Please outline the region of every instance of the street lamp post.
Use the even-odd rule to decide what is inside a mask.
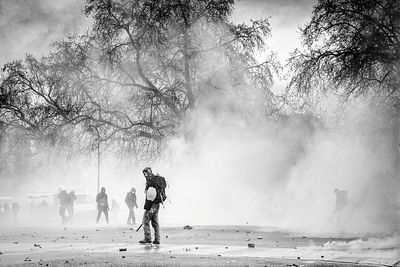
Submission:
[[[98,127],[90,126],[89,129],[94,130],[96,132],[97,138],[97,192],[100,192],[100,141],[100,134],[97,128]]]
[[[98,130],[96,128],[98,137],[97,139],[98,143],[97,141],[97,154],[98,158],[97,159],[98,163],[97,170],[98,168],[97,183],[97,192],[100,192],[100,138]]]

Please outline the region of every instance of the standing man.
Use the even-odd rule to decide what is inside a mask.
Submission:
[[[109,212],[108,198],[106,192],[105,194],[105,189],[103,186],[101,189],[101,192],[97,194],[96,201],[98,205],[98,213],[96,223],[98,223],[102,212],[104,213],[106,220],[107,224],[109,223],[108,210]]]
[[[76,195],[75,194],[74,190],[71,190],[68,194],[68,201],[69,199],[67,210],[69,214],[69,220],[72,225],[73,222],[74,208],[74,204],[77,199]]]
[[[132,187],[130,191],[130,192],[127,193],[125,200],[126,205],[128,206],[129,212],[127,223],[128,225],[131,224],[136,224],[136,222],[134,210],[135,206],[137,209],[138,207],[136,199],[136,189]]]
[[[160,205],[166,199],[165,192],[166,183],[164,178],[158,175],[154,175],[150,167],[146,167],[143,171],[146,181],[145,193],[146,195],[146,201],[144,207],[145,211],[143,217],[144,239],[138,242],[141,244],[146,244],[151,243],[151,236],[150,221],[154,230],[154,239],[153,244],[160,244],[160,230],[158,217],[158,213]]]
[[[62,224],[65,225],[67,221],[67,218],[65,214],[66,211],[69,203],[69,200],[67,192],[64,188],[65,187],[60,186],[59,188],[59,192],[57,198],[58,198],[60,207],[59,208],[59,215],[61,216],[62,220]]]

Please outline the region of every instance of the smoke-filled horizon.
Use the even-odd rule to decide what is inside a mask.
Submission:
[[[110,199],[116,199],[121,206],[121,216],[112,223],[123,222],[125,213],[124,197],[131,187],[136,187],[139,207],[137,213],[140,219],[144,202],[144,188],[145,180],[141,172],[144,167],[151,166],[153,170],[166,178],[169,185],[167,189],[168,200],[160,213],[162,223],[169,225],[218,225],[257,225],[315,234],[328,234],[342,231],[355,234],[368,233],[392,233],[398,231],[398,180],[396,174],[396,156],[393,146],[396,132],[388,126],[391,118],[385,111],[373,109],[367,104],[358,101],[344,105],[339,117],[337,107],[327,111],[323,117],[310,114],[291,114],[267,121],[255,102],[239,103],[231,92],[227,91],[218,100],[237,109],[221,109],[215,113],[215,103],[208,103],[200,106],[187,118],[186,127],[182,132],[168,141],[166,151],[161,159],[155,162],[137,162],[127,159],[122,159],[104,151],[101,160],[101,186],[105,186]],[[56,166],[46,166],[14,188],[20,200],[33,192],[56,192],[61,184],[68,190],[89,193],[95,197],[97,182],[97,160],[95,156],[68,160]],[[336,188],[348,191],[349,202],[338,225],[333,218]],[[328,99],[336,104],[337,99]],[[243,113],[249,111],[250,117]]]

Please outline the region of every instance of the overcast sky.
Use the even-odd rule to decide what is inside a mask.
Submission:
[[[268,43],[269,48],[277,53],[279,58],[282,62],[286,60],[290,52],[300,45],[300,38],[299,27],[304,25],[310,19],[313,5],[316,3],[316,0],[242,0],[240,1],[236,1],[236,7],[233,14],[233,20],[237,23],[247,22],[251,19],[269,18],[270,20],[272,32],[272,36]]]
[[[32,53],[36,55],[45,54],[49,49],[49,44],[65,35],[76,33],[89,26],[89,22],[81,11],[85,2],[79,0],[0,0],[0,64],[13,60],[23,58],[25,53]]]
[[[12,60],[23,58],[25,53],[32,53],[39,56],[48,52],[50,43],[66,35],[70,35],[81,31],[89,27],[90,21],[81,12],[84,6],[84,0],[0,0],[0,65]],[[272,37],[269,41],[270,49],[276,51],[280,60],[284,61],[291,50],[300,44],[299,40],[298,27],[304,25],[311,15],[312,7],[315,2],[314,0],[242,0],[236,2],[232,20],[237,23],[248,22],[251,18],[255,19],[262,18],[270,18],[272,30]]]

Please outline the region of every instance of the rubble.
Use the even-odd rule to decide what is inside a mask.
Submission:
[[[255,244],[253,243],[249,243],[248,246],[250,248],[255,248]]]
[[[120,248],[119,250],[120,252],[125,251],[127,251],[127,248]]]
[[[189,225],[186,225],[182,228],[185,230],[191,230],[194,228]]]

